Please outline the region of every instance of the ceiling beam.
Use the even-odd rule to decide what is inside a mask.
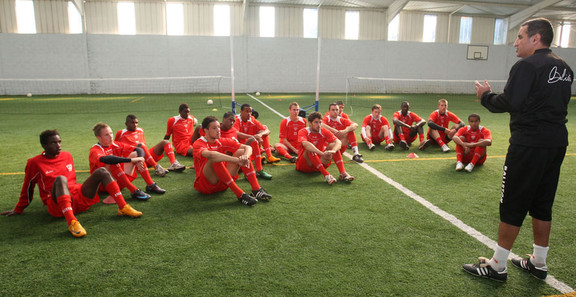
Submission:
[[[532,16],[539,11],[545,8],[555,4],[562,0],[544,0],[517,13],[509,17],[508,26],[509,30],[516,27]]]
[[[82,17],[84,16],[84,6],[82,1],[80,0],[72,0],[73,4],[75,5],[79,12]]]
[[[394,2],[390,4],[387,10],[387,22],[390,23],[403,9],[409,1],[407,0],[395,0]]]

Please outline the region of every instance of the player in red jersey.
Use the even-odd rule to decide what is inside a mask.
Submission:
[[[131,181],[136,177],[133,172],[135,166],[140,176],[146,181],[146,192],[151,192],[160,194],[164,194],[166,191],[158,186],[152,179],[146,165],[144,158],[145,154],[142,148],[129,145],[119,142],[113,141],[113,134],[112,130],[107,124],[101,123],[97,123],[93,128],[94,134],[99,142],[91,147],[89,155],[90,169],[91,173],[101,167],[106,167],[117,181],[121,188],[127,188],[132,194],[133,198],[141,200],[149,200],[150,196],[138,189]],[[124,163],[130,163],[129,166],[122,166]]]
[[[350,120],[350,118],[348,114],[344,112],[345,103],[341,100],[339,100],[335,102],[337,104],[339,108],[338,115],[339,116],[346,119]],[[330,115],[330,111],[329,111],[324,114],[324,117],[326,117]],[[352,143],[351,139],[350,140]]]
[[[220,124],[215,117],[209,116],[203,119],[202,125],[205,135],[196,140],[193,146],[196,178],[194,184],[194,188],[201,193],[206,194],[211,194],[223,191],[229,188],[234,192],[240,202],[249,206],[255,204],[260,200],[267,201],[272,198],[259,184],[253,167],[250,158],[252,151],[251,147],[240,143],[236,140],[232,138],[221,138],[221,133]],[[252,192],[250,195],[246,193],[234,183],[240,169],[242,170],[249,182],[252,188]]]
[[[239,140],[241,143],[250,145],[252,147],[253,157],[256,167],[257,176],[266,179],[270,179],[273,177],[264,171],[262,165],[260,145],[263,147],[267,157],[267,161],[271,163],[280,161],[280,159],[273,156],[271,150],[269,139],[270,132],[268,128],[260,123],[252,114],[252,107],[248,104],[242,104],[240,114],[236,116],[234,127],[238,130]],[[254,137],[256,141],[252,142],[250,136]]]
[[[374,150],[375,144],[379,144],[382,142],[386,143],[385,149],[389,151],[393,151],[395,147],[392,141],[390,127],[388,120],[383,116],[381,115],[382,111],[382,107],[378,104],[374,104],[372,108],[371,114],[367,115],[363,120],[362,128],[361,132],[361,136],[363,140],[367,145],[370,150]]]
[[[427,134],[427,140],[419,146],[419,150],[424,150],[431,144],[436,144],[440,146],[443,152],[449,152],[450,150],[447,143],[451,141],[454,136],[459,129],[465,126],[464,122],[457,116],[453,113],[447,110],[448,102],[446,99],[440,99],[439,102],[438,109],[432,112],[428,120],[428,124],[429,128]],[[449,126],[450,122],[456,123],[450,129]]]
[[[220,138],[231,138],[235,140],[238,140],[239,136],[238,137],[238,132],[234,126],[235,120],[235,114],[232,112],[227,112],[223,115],[223,119],[220,125],[221,134],[220,132]],[[198,136],[196,140],[201,137],[206,135],[205,131],[203,130],[201,124],[197,126],[201,129],[197,129],[198,131]]]
[[[127,116],[125,121],[126,129],[118,130],[115,136],[115,141],[125,143],[129,145],[141,147],[144,151],[147,166],[155,168],[156,175],[161,176],[165,176],[168,171],[175,171],[180,172],[184,170],[185,166],[181,165],[176,159],[171,143],[167,140],[163,140],[150,149],[147,147],[143,129],[138,127],[139,121],[135,115],[131,114]],[[157,162],[164,157],[164,153],[168,157],[171,164],[167,171],[159,164]]]
[[[339,180],[349,182],[353,181],[354,177],[347,173],[345,169],[340,150],[341,146],[341,141],[330,131],[322,127],[322,115],[317,112],[313,112],[308,117],[309,128],[301,129],[298,133],[299,151],[298,158],[296,162],[296,170],[303,172],[321,172],[328,184],[332,185],[337,180],[326,170],[330,165],[333,159],[340,173]]]
[[[481,165],[485,162],[487,155],[487,146],[491,146],[492,142],[491,134],[490,130],[480,125],[480,115],[473,113],[468,116],[468,120],[469,126],[463,127],[458,130],[453,139],[456,144],[456,156],[457,158],[456,171],[460,171],[463,169],[471,173],[475,166]],[[464,164],[468,164],[465,168]]]
[[[78,237],[86,236],[86,232],[75,216],[75,214],[88,210],[93,204],[97,204],[100,200],[97,194],[100,184],[113,197],[119,208],[117,212],[118,216],[129,216],[134,218],[142,216],[141,212],[135,210],[126,203],[117,184],[107,170],[103,168],[94,171],[83,184],[77,183],[76,175],[72,156],[69,152],[61,151],[61,139],[57,130],[46,130],[40,134],[40,142],[44,150],[41,154],[28,160],[26,165],[24,181],[18,203],[14,209],[0,213],[0,215],[9,216],[21,214],[33,199],[35,185],[38,185],[40,197],[50,214],[55,217],[65,217],[69,230],[73,236]]]
[[[274,146],[276,150],[279,154],[287,159],[292,163],[296,162],[297,158],[296,156],[292,156],[291,153],[298,155],[298,131],[307,127],[307,123],[306,119],[299,116],[300,107],[297,102],[292,102],[289,106],[289,117],[284,118],[281,122],[280,127],[279,136],[280,142],[275,144]]]
[[[194,132],[197,121],[190,113],[190,108],[186,103],[182,103],[179,107],[179,115],[169,118],[167,122],[167,130],[164,139],[168,141],[172,135],[172,143],[176,152],[183,156],[193,156],[192,145],[192,136]]]
[[[344,153],[349,144],[353,151],[353,160],[359,163],[363,162],[362,156],[358,150],[358,146],[355,135],[355,131],[358,126],[358,124],[354,122],[349,119],[344,118],[340,116],[339,107],[337,103],[331,103],[329,106],[329,115],[324,117],[322,121],[322,127],[330,131],[342,142],[340,152]]]
[[[408,150],[412,143],[416,140],[416,136],[418,135],[420,140],[421,145],[424,141],[423,127],[426,123],[425,120],[420,117],[416,113],[409,111],[410,107],[409,102],[405,101],[401,103],[401,110],[397,111],[393,114],[394,132],[394,143],[399,144],[403,149]]]

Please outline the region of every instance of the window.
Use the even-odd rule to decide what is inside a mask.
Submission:
[[[471,42],[472,23],[473,19],[472,17],[464,17],[464,15],[461,19],[460,26],[459,43],[464,44],[470,44]]]
[[[303,37],[306,38],[317,38],[318,36],[318,11],[317,9],[309,8],[305,8],[303,11]]]
[[[274,7],[261,6],[259,11],[260,31],[260,37],[275,37],[275,11]]]
[[[166,5],[166,25],[167,35],[184,35],[184,26],[183,3],[172,3],[168,2]]]
[[[230,22],[230,6],[222,4],[215,4],[214,7],[214,36],[230,36],[230,29],[231,31]]]
[[[358,40],[359,36],[359,11],[346,11],[345,16],[345,39],[352,40]]]
[[[83,28],[82,19],[80,13],[76,7],[73,2],[68,2],[68,11],[69,29],[69,33],[72,34],[79,34],[83,33]]]
[[[507,19],[496,19],[495,21],[494,42],[495,45],[502,45],[506,44],[507,33],[508,29],[508,24]]]
[[[34,8],[33,0],[18,0],[15,4],[16,16],[18,29],[18,33],[25,34],[33,34],[37,33],[36,28]]]
[[[388,40],[391,41],[398,41],[399,39],[399,15],[398,13],[390,23],[389,22],[388,29]]]
[[[423,38],[423,42],[435,42],[436,29],[437,17],[436,15],[425,15],[424,17]]]
[[[561,26],[560,27],[560,36],[559,43],[560,47],[567,48],[569,45],[570,34],[571,28],[571,23],[569,22],[562,22]]]
[[[133,2],[118,2],[117,8],[118,26],[118,33],[124,35],[136,35],[135,10],[135,6]]]

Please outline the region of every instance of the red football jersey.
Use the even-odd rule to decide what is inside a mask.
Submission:
[[[447,111],[443,116],[438,110],[434,110],[436,111],[432,112],[429,118],[429,121],[433,121],[435,123],[439,126],[446,128],[448,128],[450,122],[456,123],[456,124],[461,122],[461,119],[458,117],[453,113],[449,111]]]
[[[120,142],[114,141],[111,145],[106,147],[99,144],[96,144],[91,147],[89,154],[90,172],[91,174],[97,169],[106,165],[105,163],[100,162],[100,158],[104,156],[113,155],[120,157],[128,157],[129,154],[135,150],[135,146],[130,145]]]
[[[317,148],[322,151],[324,151],[327,145],[337,140],[337,137],[331,132],[325,128],[321,128],[319,132],[312,132],[310,128],[301,129],[298,133],[298,142],[299,158],[305,151],[302,146],[302,141],[307,141],[313,144]]]
[[[125,143],[130,145],[135,146],[141,143],[145,145],[146,145],[146,143],[143,129],[142,129],[138,127],[135,131],[130,131],[126,129],[120,130],[118,130],[115,136],[115,141]]]
[[[286,139],[290,142],[297,142],[298,138],[298,133],[301,129],[305,129],[307,125],[306,119],[300,117],[295,121],[293,121],[288,117],[281,121],[279,135],[280,140]]]
[[[204,166],[208,159],[202,156],[201,154],[203,150],[216,151],[225,154],[228,152],[233,153],[237,151],[240,147],[240,143],[234,139],[230,138],[222,138],[218,139],[213,143],[208,142],[205,137],[201,137],[195,141],[193,145],[193,156],[195,168],[196,176],[196,180],[201,175],[203,170]]]
[[[383,126],[388,125],[389,128],[390,126],[388,120],[383,116],[382,115],[377,118],[374,118],[371,113],[363,119],[362,127],[362,131],[364,131],[366,126],[370,126],[371,127],[372,135],[378,135]]]
[[[194,132],[194,129],[197,122],[195,118],[191,115],[188,115],[188,118],[184,119],[179,115],[169,118],[167,125],[167,129],[166,136],[172,136],[172,141],[175,146],[180,143],[183,142],[190,144],[191,139]]]
[[[72,156],[69,152],[62,151],[55,158],[49,158],[43,153],[28,160],[26,166],[24,180],[19,200],[14,210],[18,213],[22,213],[32,200],[34,192],[35,185],[38,185],[40,198],[46,206],[47,200],[52,199],[51,194],[52,189],[55,178],[61,175],[66,177],[70,188],[77,183],[76,178],[75,169]]]
[[[343,130],[347,128],[348,126],[352,125],[352,122],[348,119],[339,116],[335,119],[330,118],[330,116],[328,116],[323,118],[322,122],[327,125],[337,130]]]
[[[457,137],[464,136],[466,140],[465,141],[469,143],[476,143],[481,140],[484,139],[492,139],[490,130],[482,126],[478,126],[480,127],[476,130],[473,130],[470,126],[466,126],[461,128],[460,128],[455,135],[455,137]]]
[[[252,115],[248,121],[242,121],[241,117],[240,115],[236,115],[236,119],[234,124],[233,127],[237,129],[240,132],[251,135],[255,135],[256,134],[260,131],[265,130],[265,127],[257,120]]]

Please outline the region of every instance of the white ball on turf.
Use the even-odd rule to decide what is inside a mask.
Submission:
[[[26,93],[28,94],[25,96],[30,97],[33,95],[31,93]]]
[[[260,92],[256,92],[255,94],[256,96],[260,96]]]
[[[209,99],[208,98],[207,103],[208,105],[212,105],[213,104],[213,100]]]

